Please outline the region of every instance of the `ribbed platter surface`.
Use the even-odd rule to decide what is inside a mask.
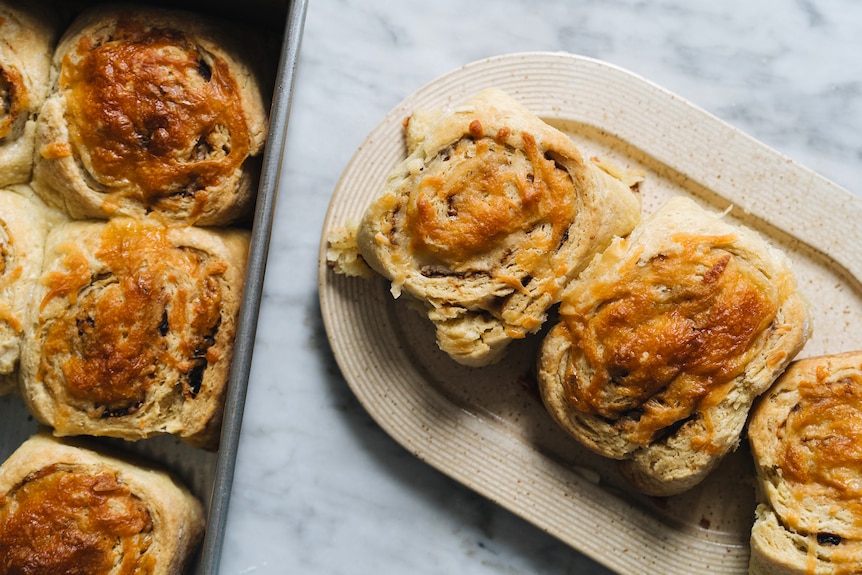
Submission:
[[[393,300],[383,279],[365,280],[335,275],[325,264],[326,238],[332,230],[359,220],[369,202],[380,190],[387,173],[405,156],[401,121],[415,109],[457,105],[481,89],[493,86],[503,89],[540,116],[570,135],[586,156],[600,155],[647,174],[641,189],[645,214],[651,212],[673,195],[686,195],[717,211],[733,206],[728,217],[756,229],[791,255],[802,290],[811,302],[815,332],[801,356],[850,350],[862,336],[862,291],[855,277],[862,277],[862,255],[852,247],[862,245],[862,200],[680,98],[635,75],[599,61],[564,53],[523,53],[495,57],[469,64],[426,85],[394,108],[368,136],[346,168],[334,192],[323,229],[319,282],[322,314],[334,354],[350,387],[374,419],[395,439],[421,459],[620,573],[744,573],[747,567],[749,527],[753,517],[753,471],[744,445],[703,484],[687,494],[658,500],[633,494],[618,477],[613,464],[579,448],[550,422],[531,386],[535,351],[542,333],[515,343],[501,364],[476,370],[457,365],[436,348],[432,328],[402,301]]]

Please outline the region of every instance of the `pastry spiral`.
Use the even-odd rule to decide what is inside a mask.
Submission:
[[[756,468],[758,505],[751,535],[750,574],[755,575],[800,575],[853,574],[862,572],[862,351],[853,351],[834,355],[802,359],[793,363],[776,383],[757,403],[747,430]]]
[[[90,10],[79,17],[61,38],[53,59],[54,84],[39,117],[36,136],[35,188],[48,202],[64,208],[73,218],[104,218],[121,215],[138,217],[152,213],[166,221],[208,226],[230,224],[248,215],[256,193],[256,175],[267,129],[267,116],[258,77],[231,29],[196,15],[143,7],[109,6]]]
[[[788,258],[750,230],[726,222],[684,197],[673,198],[625,239],[618,239],[567,288],[560,306],[560,321],[545,338],[540,353],[538,376],[541,396],[552,418],[587,447],[604,456],[621,460],[621,473],[640,491],[658,496],[679,493],[699,483],[728,451],[736,448],[753,399],[768,388],[810,336],[807,304],[799,294]]]
[[[7,573],[95,573],[110,575],[180,575],[201,539],[205,523],[202,505],[188,490],[164,471],[105,454],[76,444],[62,442],[45,434],[37,434],[24,442],[0,468],[0,571]]]
[[[372,268],[390,280],[395,297],[404,291],[423,304],[429,319],[435,324],[439,347],[459,363],[476,367],[497,361],[510,341],[537,331],[545,320],[547,310],[558,301],[561,290],[614,235],[627,234],[640,219],[640,198],[634,190],[608,167],[584,160],[573,142],[499,89],[487,89],[453,110],[421,115],[420,130],[408,124],[407,141],[412,153],[391,172],[379,197],[370,205],[358,227],[357,242],[362,257]]]
[[[38,420],[53,427],[58,435],[103,435],[135,440],[158,434],[175,434],[194,446],[216,447],[244,277],[248,234],[239,230],[168,227],[141,221],[117,218],[106,222],[70,222],[53,230],[47,240],[42,278],[22,352],[22,392],[27,405]]]
[[[25,322],[41,268],[46,228],[46,219],[41,204],[25,185],[17,185],[0,191],[0,394],[8,393],[17,387],[17,380],[13,375],[17,370]]]
[[[36,116],[44,101],[48,91],[51,56],[57,36],[57,28],[45,15],[47,8],[36,3],[29,3],[25,6],[0,1],[0,188],[29,181],[33,163]]]

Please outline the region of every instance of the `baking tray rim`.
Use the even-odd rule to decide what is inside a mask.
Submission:
[[[197,574],[205,575],[218,573],[226,532],[231,494],[233,485],[253,352],[277,197],[279,193],[281,167],[283,162],[300,49],[307,10],[308,0],[290,0],[284,28],[270,112],[270,128],[265,147],[257,198],[253,219],[243,299],[238,319],[234,354],[226,396],[220,441],[208,508],[207,528],[201,548]]]

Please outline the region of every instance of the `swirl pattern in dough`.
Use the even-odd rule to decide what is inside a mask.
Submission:
[[[237,230],[169,227],[136,220],[116,218],[106,222],[70,222],[53,230],[48,238],[42,277],[22,353],[22,393],[33,414],[42,422],[53,427],[58,435],[104,435],[134,440],[160,434],[173,434],[194,445],[213,448],[217,441],[243,283],[249,233]]]
[[[47,231],[46,218],[41,204],[26,185],[16,185],[0,191],[0,394],[9,393],[17,388],[17,379],[15,375],[18,365],[21,341],[24,334],[24,327],[41,268],[44,245],[44,235]]]
[[[409,155],[390,175],[381,194],[366,211],[357,231],[357,244],[364,261],[391,281],[393,295],[408,294],[423,304],[429,319],[435,324],[439,347],[459,363],[478,367],[498,360],[509,341],[537,331],[546,319],[546,311],[559,300],[561,290],[613,236],[627,234],[640,219],[640,199],[630,184],[597,163],[585,161],[572,141],[503,92],[494,88],[485,90],[455,109],[416,115],[417,121],[406,124]]]
[[[26,5],[0,2],[0,188],[19,183],[25,183],[30,179],[33,162],[36,117],[48,93],[50,64],[58,28],[46,13],[50,13],[47,7],[34,0]]]
[[[60,441],[45,434],[37,434],[24,442],[0,468],[0,570],[4,573],[97,573],[109,575],[180,575],[201,539],[205,523],[202,505],[187,489],[164,471],[105,454],[80,445]]]
[[[50,203],[62,207],[75,218],[105,218],[118,215],[136,216],[155,214],[166,221],[204,225],[225,225],[247,216],[255,197],[258,162],[266,134],[267,118],[260,84],[252,66],[229,27],[178,11],[110,6],[91,10],[80,16],[61,38],[53,59],[54,84],[40,115],[36,135],[37,156],[34,171],[35,188]]]
[[[538,375],[541,395],[551,416],[571,435],[600,455],[621,460],[622,474],[640,491],[658,496],[676,494],[698,484],[738,442],[753,399],[768,388],[810,336],[807,306],[798,291],[788,258],[750,230],[726,222],[685,197],[671,199],[627,238],[617,240],[565,291],[560,308],[560,321],[543,341]]]
[[[756,469],[758,504],[751,536],[750,574],[755,575],[825,575],[854,574],[862,572],[862,351],[796,360],[753,409],[748,434]]]

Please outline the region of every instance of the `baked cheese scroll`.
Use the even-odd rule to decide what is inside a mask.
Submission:
[[[454,109],[416,114],[417,122],[407,125],[407,144],[412,153],[391,172],[379,196],[369,206],[358,227],[356,239],[361,256],[368,265],[391,281],[391,291],[397,297],[403,292],[419,301],[436,328],[438,346],[456,361],[469,366],[482,366],[498,360],[509,342],[540,330],[548,309],[558,301],[561,291],[586,265],[591,257],[606,246],[614,235],[627,235],[640,219],[640,199],[627,176],[603,163],[585,160],[571,140],[502,91],[490,87]]]
[[[267,115],[258,74],[238,38],[236,29],[183,12],[125,5],[106,5],[83,13],[62,36],[52,61],[54,84],[38,120],[36,139],[35,189],[50,203],[64,208],[74,218],[105,218],[118,215],[135,216],[153,214],[168,222],[208,226],[232,223],[247,216],[255,198],[257,170],[267,130]]]
[[[35,1],[26,3],[0,2],[0,187],[29,181],[33,164],[36,117],[47,95],[51,57],[58,34],[58,28],[50,16],[50,10]]]
[[[214,448],[217,444],[244,277],[249,233],[237,230],[163,226],[144,221],[117,218],[107,221],[73,221],[52,230],[47,239],[43,272],[22,350],[22,394],[33,415],[60,435],[97,435],[135,440],[159,434],[173,434],[195,446]]]
[[[17,379],[15,375],[18,366],[21,339],[24,335],[24,327],[34,292],[41,269],[45,235],[47,231],[47,220],[43,205],[26,185],[16,185],[0,190],[0,394],[9,393],[17,388]]]
[[[67,442],[40,433],[25,441],[0,468],[0,569],[4,573],[92,573],[116,575],[181,575],[202,538],[205,523],[202,505],[187,488],[165,471],[95,450],[87,444]]]
[[[822,575],[862,573],[862,351],[802,359],[794,362],[777,382],[757,403],[748,427],[748,435],[757,474],[757,509],[751,535],[750,574],[755,575]]]
[[[591,450],[621,461],[621,472],[640,492],[663,496],[681,492],[699,483],[729,451],[736,449],[753,400],[773,383],[809,337],[809,315],[787,257],[751,230],[731,224],[685,197],[672,198],[625,239],[618,239],[567,288],[560,305],[560,322],[549,332],[541,347],[538,375],[541,396],[553,420]]]

